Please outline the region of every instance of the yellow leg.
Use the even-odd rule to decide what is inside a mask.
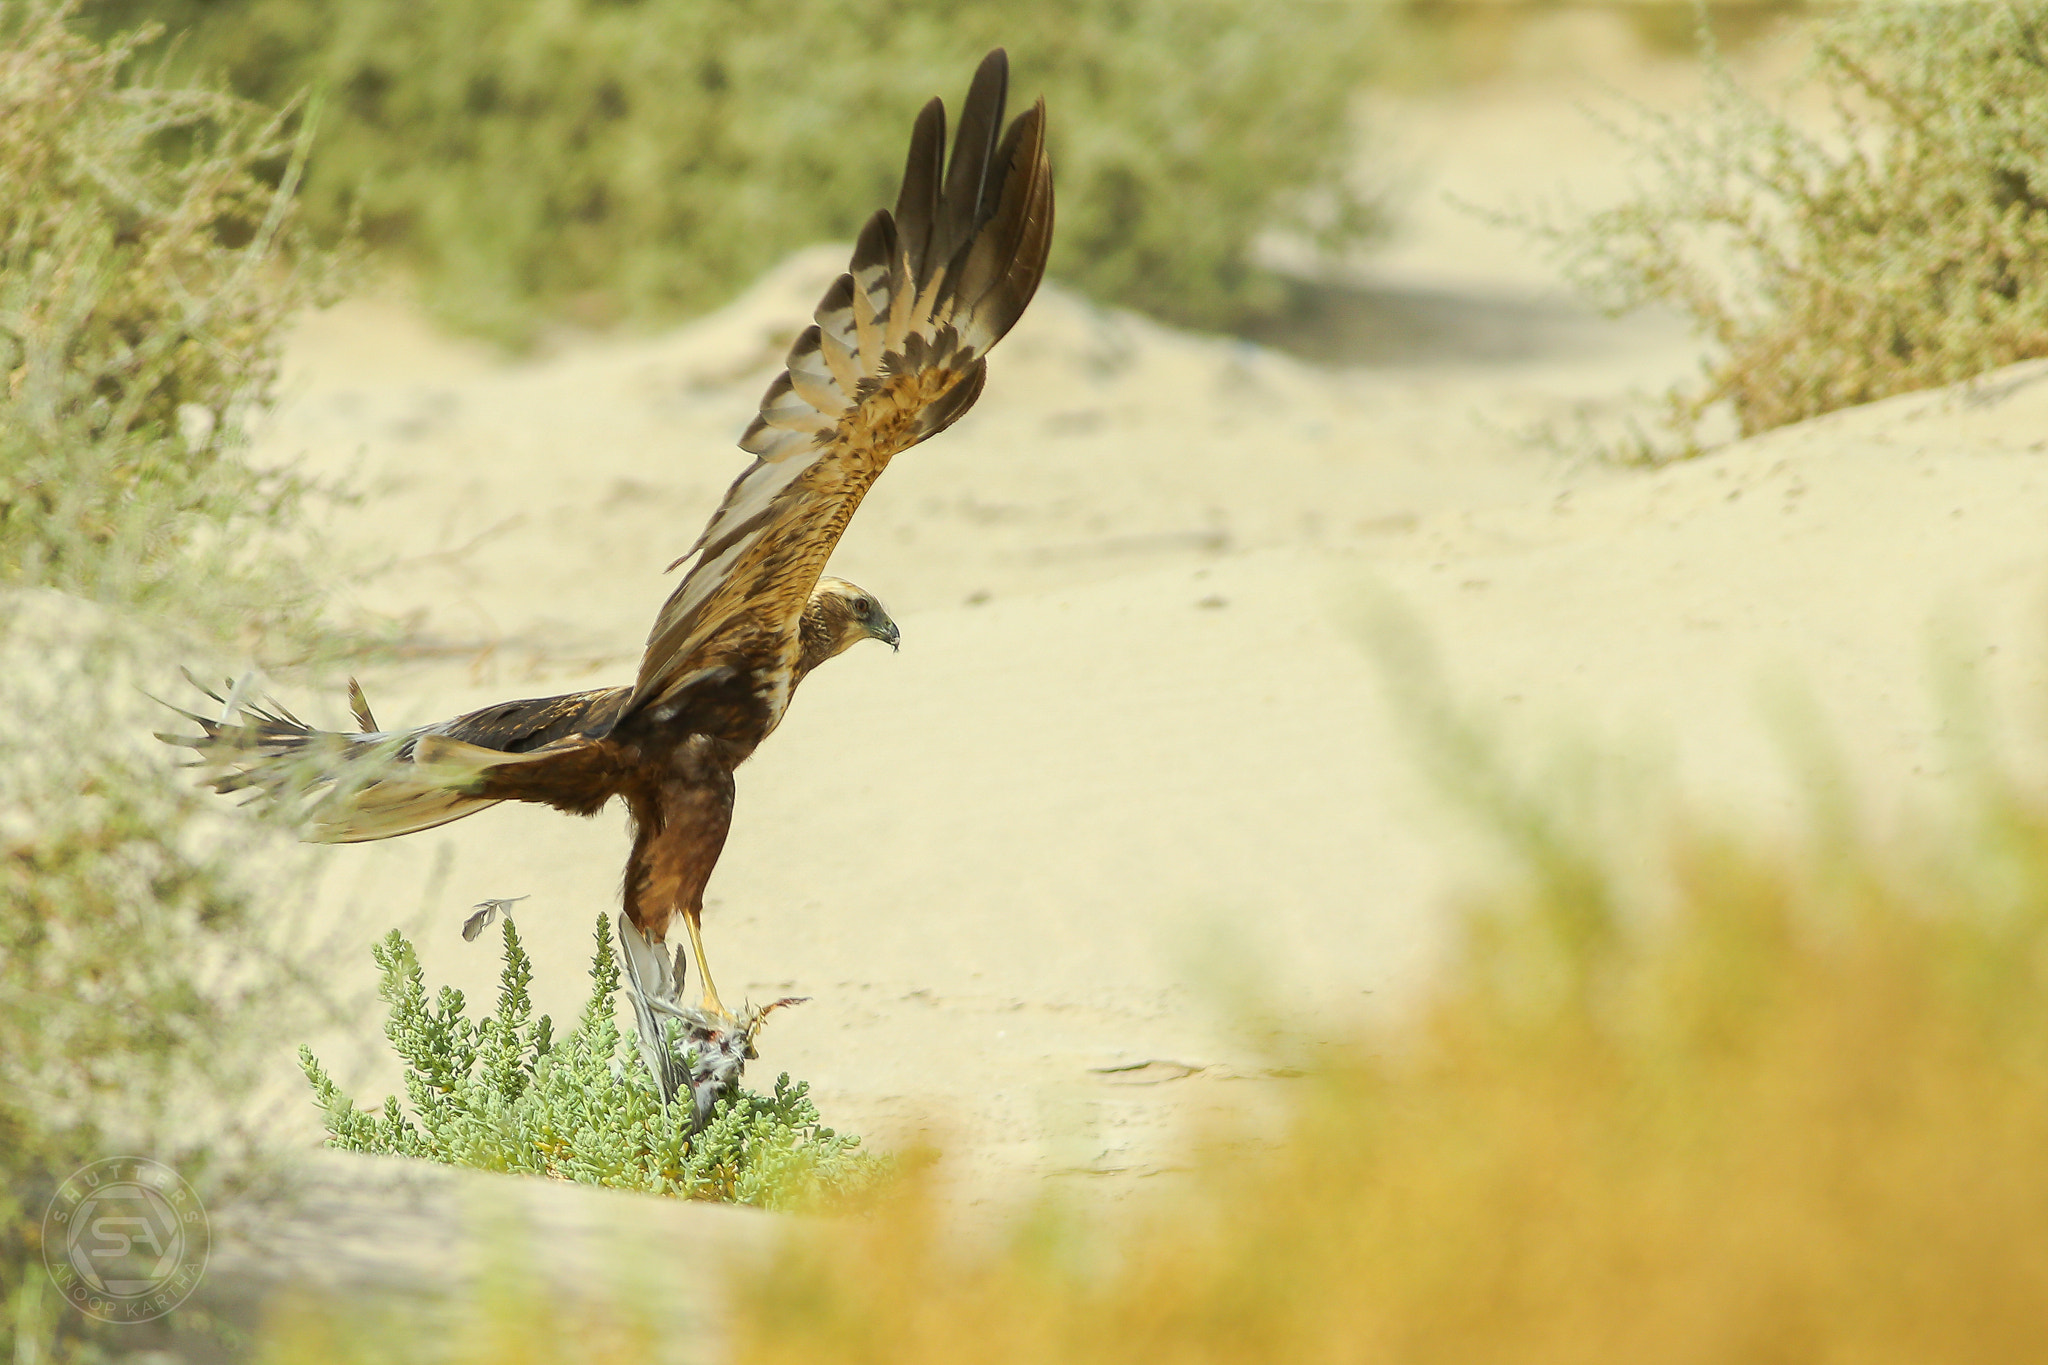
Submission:
[[[721,1002],[709,970],[703,947],[699,925],[699,915],[685,912],[684,917],[692,949],[702,984],[702,999],[700,1008],[721,1018],[732,1018]]]

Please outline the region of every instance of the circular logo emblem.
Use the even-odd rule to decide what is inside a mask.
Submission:
[[[203,1207],[189,1185],[170,1168],[144,1158],[122,1157],[96,1162],[75,1172],[54,1195],[42,1223],[44,1262],[55,1284],[73,1306],[95,1318],[114,1323],[146,1322],[174,1310],[196,1287],[206,1267],[210,1246],[210,1231]]]

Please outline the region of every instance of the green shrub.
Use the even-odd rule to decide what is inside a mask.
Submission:
[[[138,66],[145,34],[98,47],[68,30],[62,6],[21,0],[0,5],[0,750],[0,1135],[0,1356],[34,1360],[71,1350],[91,1325],[48,1286],[37,1245],[45,1204],[58,1184],[84,1162],[117,1153],[153,1155],[213,1195],[242,1139],[234,1106],[255,1066],[254,1016],[273,1023],[311,1012],[321,992],[291,967],[279,838],[252,822],[229,820],[185,781],[148,734],[162,719],[141,689],[162,687],[179,656],[320,648],[315,580],[265,537],[287,531],[295,486],[244,465],[242,419],[269,396],[279,327],[325,270],[317,254],[287,267],[304,127],[221,94],[162,85]],[[126,1349],[166,1344],[137,1328],[123,1328]]]
[[[1811,76],[1831,99],[1831,127],[1812,135],[1740,87],[1709,46],[1706,117],[1648,116],[1628,140],[1647,156],[1659,183],[1641,197],[1575,222],[1538,227],[1575,279],[1616,312],[1654,302],[1677,305],[1716,346],[1702,389],[1672,393],[1672,424],[1695,452],[1697,426],[1707,410],[1726,403],[1745,435],[1908,390],[1938,386],[2048,352],[2048,142],[2048,2],[2025,0],[1995,7],[1886,2],[1845,6],[1819,26]]]
[[[1277,282],[1252,268],[1247,250],[1263,229],[1297,227],[1331,247],[1360,239],[1376,216],[1343,174],[1354,145],[1348,107],[1371,66],[1378,21],[1374,5],[1269,6],[1246,0],[1050,0],[1025,7],[990,0],[677,0],[673,3],[338,0],[101,0],[86,11],[102,24],[155,16],[190,34],[186,57],[251,97],[275,102],[309,81],[326,87],[335,105],[306,177],[309,212],[331,229],[359,207],[367,234],[414,264],[431,305],[454,324],[518,342],[558,315],[588,322],[661,320],[700,311],[728,299],[786,252],[825,239],[850,239],[869,212],[893,200],[912,114],[933,93],[955,108],[985,48],[1009,46],[1018,98],[1047,97],[1060,206],[1052,272],[1100,298],[1196,325],[1223,325],[1280,301]]]
[[[430,1001],[414,948],[395,929],[373,950],[390,1014],[385,1033],[408,1068],[404,1080],[411,1116],[392,1095],[379,1111],[361,1111],[339,1090],[307,1048],[300,1061],[326,1114],[331,1146],[346,1150],[408,1156],[479,1169],[516,1172],[682,1197],[777,1207],[811,1207],[847,1199],[874,1187],[887,1168],[856,1150],[860,1140],[823,1126],[804,1085],[780,1076],[770,1097],[743,1090],[720,1101],[709,1126],[692,1138],[688,1102],[664,1106],[650,1073],[615,1024],[613,998],[619,984],[606,918],[598,917],[591,994],[577,1028],[558,1044],[548,1015],[533,1019],[528,991],[531,967],[509,915],[503,928],[505,964],[496,1012],[480,1021],[466,1018],[463,994],[446,986]]]
[[[247,629],[286,622],[305,611],[312,589],[275,556],[260,565],[241,541],[284,522],[299,488],[291,479],[254,472],[242,460],[244,417],[270,398],[282,325],[325,282],[330,263],[315,254],[287,266],[297,234],[293,198],[311,126],[294,111],[274,115],[219,92],[154,84],[138,72],[147,30],[98,48],[67,29],[64,8],[42,2],[0,6],[0,583],[35,584]]]

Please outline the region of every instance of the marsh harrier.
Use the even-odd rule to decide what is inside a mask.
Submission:
[[[999,48],[979,65],[947,161],[943,102],[933,98],[916,118],[896,210],[876,212],[860,233],[849,268],[827,291],[738,444],[757,458],[734,482],[695,544],[676,564],[689,567],[656,619],[632,685],[497,705],[405,731],[380,730],[354,683],[349,694],[361,733],[329,734],[231,690],[216,719],[184,712],[204,734],[163,738],[194,747],[216,791],[251,789],[300,815],[305,838],[329,842],[373,841],[432,828],[510,799],[589,816],[619,797],[629,809],[634,837],[624,873],[622,940],[637,983],[651,958],[672,988],[681,986],[685,960],[665,946],[674,919],[682,918],[699,969],[704,1013],[730,1021],[706,965],[700,926],[704,891],[727,835],[735,797],[734,771],[775,728],[808,672],[864,638],[897,644],[897,629],[873,595],[821,571],[864,494],[896,454],[946,429],[974,404],[983,387],[986,355],[1020,317],[1042,279],[1054,214],[1043,100],[1004,127],[1008,61]]]

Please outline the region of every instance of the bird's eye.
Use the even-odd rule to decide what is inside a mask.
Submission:
[[[855,600],[855,610],[863,616],[872,616],[876,608],[875,602],[871,599],[863,597]]]

